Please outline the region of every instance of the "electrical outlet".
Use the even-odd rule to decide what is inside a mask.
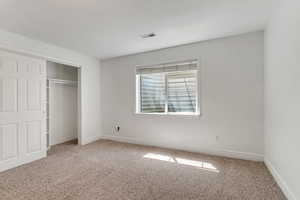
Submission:
[[[118,132],[120,131],[120,126],[116,125],[118,126],[115,126],[115,131]]]

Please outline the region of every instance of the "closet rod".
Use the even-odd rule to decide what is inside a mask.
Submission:
[[[49,81],[56,84],[61,84],[73,86],[77,86],[78,82],[76,81],[69,80],[57,79],[48,79],[48,81]]]

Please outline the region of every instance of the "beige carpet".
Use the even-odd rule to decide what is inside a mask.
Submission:
[[[55,146],[51,150],[47,158],[4,172],[0,174],[0,200],[7,200],[99,200],[152,200],[156,199],[167,200],[194,200],[198,199],[209,200],[280,200],[285,198],[263,163],[239,160],[158,148],[126,144],[103,140],[82,147],[69,143]]]

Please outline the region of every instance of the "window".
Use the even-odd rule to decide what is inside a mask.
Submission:
[[[155,114],[189,114],[194,115],[199,114],[198,97],[198,73],[197,60],[163,64],[145,67],[137,67],[136,72],[136,113]]]

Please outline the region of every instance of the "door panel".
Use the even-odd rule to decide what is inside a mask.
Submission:
[[[27,108],[26,110],[28,111],[41,110],[41,100],[42,102],[41,95],[41,81],[39,80],[27,80],[26,86],[26,99],[27,103],[26,108]]]
[[[0,79],[0,112],[16,112],[17,110],[17,79],[1,78]]]
[[[15,60],[3,57],[0,57],[0,71],[8,73],[16,73],[18,70],[18,66],[16,61]]]
[[[33,62],[31,63],[27,63],[27,72],[33,74],[38,74],[40,75],[42,71],[42,67],[37,63]]]
[[[2,147],[1,150],[1,156],[0,154],[1,161],[6,161],[12,159],[17,158],[18,154],[18,129],[17,124],[7,124],[5,125],[1,125],[0,128],[0,137],[1,143],[0,143]]]
[[[39,121],[34,121],[30,122],[26,122],[26,127],[27,145],[27,153],[31,153],[36,152],[41,150],[41,122]]]
[[[15,54],[3,51],[0,51],[0,146],[0,171],[6,170],[19,165],[33,161],[46,156],[46,82],[46,61],[39,59],[29,57]]]

